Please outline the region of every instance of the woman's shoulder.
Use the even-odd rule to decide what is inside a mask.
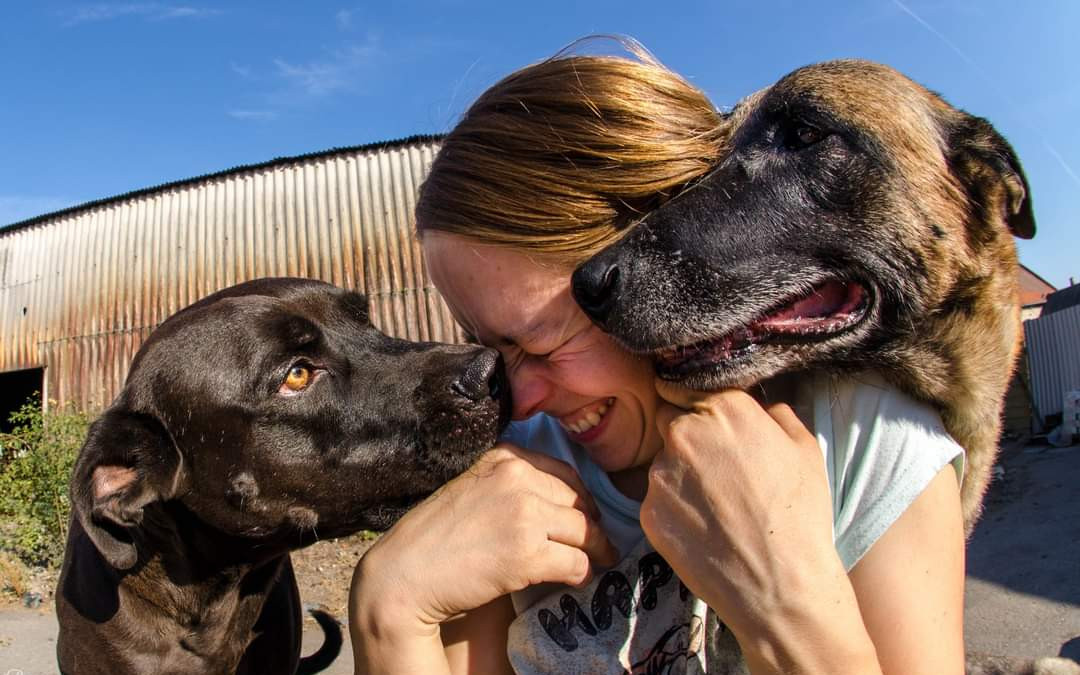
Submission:
[[[898,475],[916,468],[923,474],[936,471],[951,461],[961,476],[963,468],[963,450],[948,433],[937,410],[929,403],[917,400],[888,382],[877,372],[866,372],[842,377],[816,374],[809,385],[810,404],[813,430],[825,454],[829,467],[835,471],[878,474],[890,471]]]
[[[944,466],[952,464],[959,478],[963,473],[963,450],[948,434],[937,411],[929,404],[915,399],[889,383],[877,373],[868,372],[842,377],[815,375],[804,391],[810,398],[814,431],[825,457],[825,465],[834,501],[834,527],[837,549],[849,570],[884,532],[910,505]]]
[[[868,371],[844,376],[817,374],[808,380],[815,428],[823,425],[825,432],[845,429],[860,435],[916,435],[927,441],[952,442],[937,411],[931,404],[916,399],[890,383],[877,372]]]

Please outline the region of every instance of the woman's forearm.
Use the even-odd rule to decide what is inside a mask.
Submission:
[[[502,443],[479,459],[474,465],[403,516],[362,558],[354,573],[350,597],[350,630],[358,672],[444,673],[449,671],[441,638],[441,624],[465,612],[471,612],[532,583],[544,581],[578,586],[588,577],[591,559],[602,565],[613,565],[618,554],[597,523],[596,508],[573,468],[552,458]]]
[[[656,420],[666,443],[650,468],[648,492],[641,508],[641,524],[648,539],[690,589],[735,633],[753,673],[880,673],[876,651],[862,619],[856,596],[832,541],[832,505],[821,451],[816,439],[787,405],[763,406],[744,392],[733,390],[711,393],[691,392],[660,382],[657,391],[674,405],[659,408]]]
[[[409,604],[394,596],[393,590],[378,584],[379,574],[362,560],[354,571],[349,609],[349,629],[357,675],[364,674],[416,672],[415,673],[449,674],[450,670],[443,648],[438,625],[428,624],[407,611]]]
[[[828,580],[811,593],[795,593],[783,609],[775,608],[768,612],[767,620],[749,629],[735,629],[735,634],[751,672],[757,675],[768,673],[818,673],[832,675],[873,675],[882,673],[873,642],[862,619],[854,592],[845,574],[842,579]]]

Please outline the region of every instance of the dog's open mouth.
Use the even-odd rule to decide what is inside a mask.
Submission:
[[[870,295],[865,286],[857,282],[832,279],[816,285],[810,293],[790,299],[763,315],[723,335],[690,344],[657,350],[653,355],[660,376],[678,377],[702,368],[721,364],[750,353],[758,344],[798,344],[822,341],[847,331],[855,326],[866,316],[870,303]]]

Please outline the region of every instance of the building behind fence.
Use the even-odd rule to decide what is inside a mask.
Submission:
[[[250,166],[114,197],[18,223],[0,231],[0,388],[9,399],[22,399],[36,388],[47,399],[93,409],[107,405],[120,390],[132,357],[148,334],[170,314],[214,291],[253,278],[268,276],[311,277],[368,294],[373,322],[389,334],[416,340],[460,341],[461,336],[443,302],[428,280],[412,229],[416,194],[438,147],[438,137],[415,137],[395,142],[337,150]]]
[[[1043,314],[1040,318],[1024,322],[1033,400],[1038,422],[1054,421],[1062,414],[1064,401],[1068,392],[1080,390],[1080,304],[1075,304]],[[1064,290],[1073,292],[1080,301],[1080,284]]]

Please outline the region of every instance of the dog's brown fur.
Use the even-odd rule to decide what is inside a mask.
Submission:
[[[803,68],[741,102],[729,116],[731,150],[717,170],[648,217],[617,244],[592,259],[575,274],[575,295],[597,322],[634,350],[656,354],[669,347],[698,343],[754,320],[786,297],[808,291],[826,275],[866,280],[879,286],[866,320],[841,336],[803,343],[755,344],[745,363],[670,376],[696,388],[747,387],[782,372],[819,368],[848,372],[860,368],[878,369],[896,385],[939,409],[947,430],[968,453],[962,490],[963,516],[969,533],[979,514],[998,446],[1003,401],[1019,350],[1018,262],[1012,236],[1033,237],[1034,225],[1026,181],[1012,149],[985,120],[966,114],[892,69],[864,61],[838,61]],[[783,155],[769,135],[782,132],[786,114],[800,124],[801,110],[830,134],[803,156]],[[859,248],[881,248],[876,259]],[[775,256],[753,265],[754,254]],[[782,261],[799,256],[809,264]],[[614,283],[607,271],[619,267]]]
[[[987,125],[967,141],[976,153],[959,155],[953,167],[943,162],[940,120],[964,125],[964,114],[892,69],[869,63],[852,67],[805,72],[793,85],[813,91],[824,103],[875,134],[887,146],[908,184],[891,186],[893,190],[915,190],[920,196],[918,200],[898,199],[893,203],[907,205],[913,210],[895,221],[906,225],[898,234],[925,264],[928,273],[926,322],[912,335],[918,338],[897,353],[889,367],[891,379],[914,395],[937,405],[947,430],[968,453],[961,497],[965,524],[969,531],[978,517],[998,448],[1004,399],[1019,352],[1021,337],[1017,254],[1011,234],[1030,237],[1035,231],[1026,182],[1016,163],[1010,172],[981,160],[998,150],[996,133]],[[947,234],[939,240],[922,224],[928,220],[938,224]],[[863,94],[868,86],[891,95],[875,100]],[[974,185],[982,200],[972,200],[965,185]]]

